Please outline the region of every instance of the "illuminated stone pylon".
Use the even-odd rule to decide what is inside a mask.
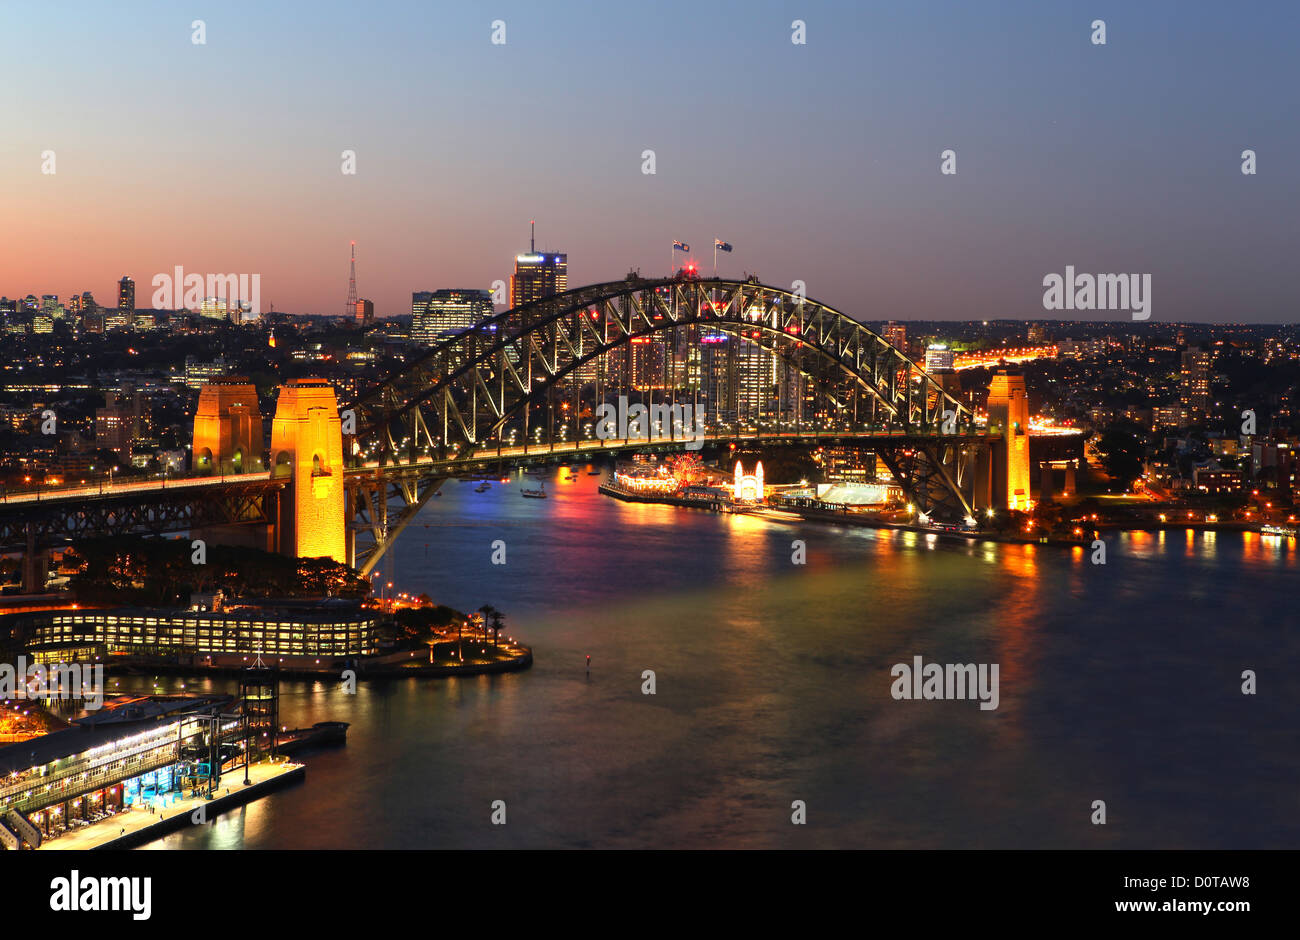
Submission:
[[[271,456],[273,477],[287,476],[292,481],[280,505],[279,546],[282,553],[302,557],[327,557],[346,563],[346,527],[341,422],[334,389],[327,381],[319,379],[290,380],[279,388],[276,410],[272,425]]]
[[[263,470],[264,449],[263,424],[255,386],[245,377],[232,377],[209,380],[201,389],[195,417],[192,447],[192,469],[205,474],[237,474]]]
[[[1032,508],[1030,497],[1029,414],[1024,374],[1016,370],[999,368],[991,379],[987,403],[989,431],[1002,435],[993,455],[993,496],[995,503],[1005,501],[1000,508],[1026,511]]]

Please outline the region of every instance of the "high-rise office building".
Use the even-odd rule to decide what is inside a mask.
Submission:
[[[906,324],[895,321],[889,321],[884,328],[883,337],[888,343],[906,354],[908,350],[907,328]]]
[[[117,309],[120,311],[133,316],[135,308],[135,283],[129,276],[125,276],[119,281]]]
[[[510,306],[514,308],[567,290],[567,254],[550,251],[536,252],[535,239],[530,233],[530,253],[516,256],[515,270],[510,279]]]
[[[411,338],[413,342],[431,345],[443,337],[468,329],[482,320],[492,316],[494,311],[490,292],[476,289],[445,289],[431,292],[415,292],[412,296],[412,315]]]
[[[665,344],[652,336],[642,336],[631,340],[630,366],[631,370],[631,384],[633,388],[642,391],[666,388]]]
[[[355,319],[358,325],[362,326],[366,326],[372,323],[374,319],[374,306],[373,301],[366,299],[358,299],[355,306]]]
[[[954,358],[952,349],[945,344],[931,344],[927,347],[925,359],[925,372],[932,374],[952,371]]]
[[[1210,405],[1210,384],[1212,361],[1212,352],[1202,347],[1190,347],[1182,353],[1180,369],[1180,401],[1194,421],[1203,419],[1208,413]]]
[[[200,313],[201,317],[211,319],[228,319],[228,304],[226,298],[214,297],[206,297],[202,302],[200,309]]]

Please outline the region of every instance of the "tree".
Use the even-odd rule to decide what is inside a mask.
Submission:
[[[490,615],[490,624],[493,634],[493,644],[494,650],[498,645],[499,634],[503,626],[504,616],[499,610],[492,608]]]
[[[497,609],[491,605],[484,604],[478,609],[478,613],[482,615],[482,623],[484,624],[485,630],[494,617],[499,619],[501,615]]]
[[[1108,427],[1099,437],[1097,448],[1102,457],[1102,466],[1106,473],[1126,490],[1130,488],[1133,481],[1142,474],[1145,448],[1135,431],[1137,427],[1128,422],[1119,422]]]

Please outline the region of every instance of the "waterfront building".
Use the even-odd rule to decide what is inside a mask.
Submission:
[[[44,611],[15,615],[11,626],[32,656],[67,650],[94,651],[95,655],[157,655],[191,657],[195,665],[238,664],[257,655],[338,659],[377,654],[381,645],[377,614],[353,602],[335,601],[300,606],[280,601],[277,606],[228,608],[220,612],[122,608],[112,609]]]
[[[741,462],[737,461],[734,470],[734,476],[732,497],[739,502],[762,502],[765,496],[764,473],[761,461],[756,464],[755,471],[751,474],[745,473]]]
[[[194,770],[188,756],[215,751],[219,763],[230,765],[242,760],[240,720],[215,718],[233,701],[229,696],[186,697],[150,697],[100,711],[68,728],[0,748],[0,843],[12,848],[37,843],[77,825],[126,810],[139,803],[153,803],[180,789],[183,777]],[[220,723],[221,746],[215,749],[209,739],[215,720]]]

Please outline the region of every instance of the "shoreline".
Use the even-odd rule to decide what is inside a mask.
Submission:
[[[492,663],[469,663],[461,665],[435,665],[424,663],[415,665],[355,662],[347,666],[312,668],[293,665],[278,669],[282,678],[337,679],[341,669],[354,669],[358,679],[387,679],[409,677],[442,678],[499,674],[527,669],[534,663],[531,647],[520,647],[523,651],[520,655]],[[248,671],[248,665],[205,665],[185,663],[131,661],[114,663],[106,662],[106,675],[141,675],[148,672],[156,674],[178,675],[197,678],[208,675],[227,677],[237,677]]]
[[[1043,545],[1087,548],[1092,542],[1085,538],[1040,537],[1036,538],[985,531],[944,531],[914,524],[885,521],[839,510],[804,507],[779,507],[757,506],[751,510],[740,510],[739,514],[749,515],[775,522],[795,521],[785,517],[793,516],[802,521],[902,531],[952,540],[1027,545]],[[1252,532],[1261,536],[1273,534],[1260,532],[1260,524],[1234,521],[1206,522],[1202,521],[1100,522],[1091,523],[1090,528],[1099,531],[1145,531],[1149,532],[1193,530],[1215,532]],[[598,487],[599,493],[624,502],[648,504],[652,503],[726,514],[733,510],[722,509],[718,500],[705,501],[674,496],[630,493],[607,483]]]

